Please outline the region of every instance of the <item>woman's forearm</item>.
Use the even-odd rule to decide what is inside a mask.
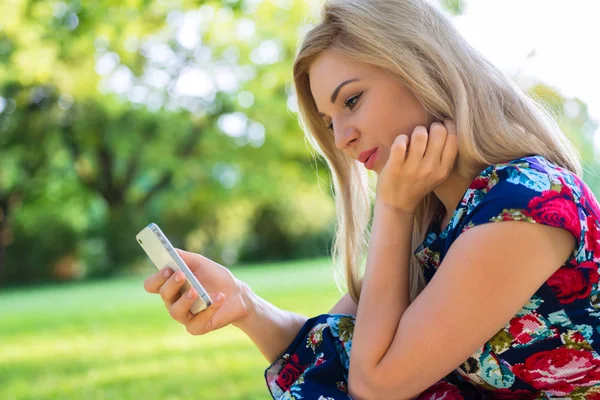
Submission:
[[[234,324],[237,327],[243,331],[254,343],[270,364],[282,355],[282,354],[292,342],[308,318],[302,315],[280,309],[255,294],[245,283],[242,287],[244,299],[249,308],[249,314],[244,320]]]
[[[361,293],[353,339],[350,367],[351,375],[368,376],[369,371],[374,371],[376,366],[386,353],[393,340],[401,318],[409,305],[409,284],[408,280],[413,216],[381,203],[376,203],[367,259],[367,263]]]

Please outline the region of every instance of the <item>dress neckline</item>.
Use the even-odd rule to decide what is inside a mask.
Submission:
[[[469,186],[465,191],[459,202],[456,206],[445,228],[441,231],[441,223],[443,219],[445,210],[443,205],[440,206],[428,228],[425,238],[416,251],[417,252],[426,247],[428,247],[435,241],[439,239],[445,239],[450,231],[454,227],[458,225],[458,221],[464,216],[469,204],[473,199],[471,195],[472,191],[477,189],[478,184],[477,180],[488,175],[494,167],[494,165],[490,165],[480,172],[472,181]]]

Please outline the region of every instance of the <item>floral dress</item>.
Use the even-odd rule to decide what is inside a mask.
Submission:
[[[415,253],[427,283],[432,279],[450,247],[460,234],[478,225],[504,221],[521,221],[563,228],[570,232],[576,240],[575,248],[568,259],[536,292],[509,323],[451,373],[418,396],[418,400],[449,399],[562,399],[600,400],[600,207],[587,185],[573,174],[551,163],[541,156],[531,156],[488,167],[478,175],[467,190],[445,229],[439,232],[441,213]],[[273,399],[337,400],[351,398],[347,393],[347,380],[355,317],[339,314],[324,314],[308,320],[283,355],[265,370],[265,378]]]

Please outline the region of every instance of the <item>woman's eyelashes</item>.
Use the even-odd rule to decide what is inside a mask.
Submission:
[[[344,104],[344,108],[347,108],[351,110],[351,112],[355,108],[358,101],[362,95],[363,92],[360,93],[347,99]]]
[[[344,102],[344,104],[343,108],[346,108],[352,111],[354,110],[357,104],[363,93],[362,91],[361,93],[360,93],[349,98]],[[330,130],[333,130],[333,122],[332,122],[326,127]]]

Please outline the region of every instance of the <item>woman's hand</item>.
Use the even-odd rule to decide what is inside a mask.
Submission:
[[[454,165],[458,150],[458,145],[455,124],[450,120],[445,120],[443,124],[435,121],[428,132],[425,126],[417,126],[412,133],[409,146],[409,138],[405,135],[399,135],[395,140],[391,148],[390,156],[378,178],[376,193],[376,199],[388,205],[399,209],[408,214],[414,214],[419,203],[448,177]]]
[[[229,270],[213,261],[198,254],[188,252],[177,249],[178,253],[208,293],[212,300],[212,305],[196,315],[190,313],[190,308],[198,296],[193,288],[180,298],[179,291],[185,281],[183,272],[174,273],[170,268],[165,268],[148,277],[144,283],[144,289],[150,293],[160,294],[172,318],[186,326],[187,331],[193,335],[202,335],[233,323],[239,323],[249,315],[250,310],[243,298],[245,284],[235,278]],[[191,297],[187,296],[191,293]]]

